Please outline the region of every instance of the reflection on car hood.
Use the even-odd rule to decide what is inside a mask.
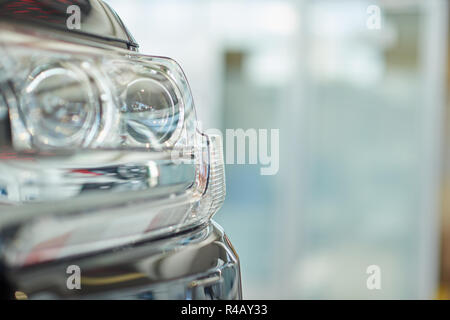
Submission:
[[[38,23],[42,25],[53,27],[61,30],[92,35],[92,36],[124,43],[136,48],[138,46],[135,41],[118,16],[107,4],[100,0],[0,0],[0,19],[8,18],[17,21],[32,23]],[[81,24],[79,30],[69,30],[67,27],[67,22],[72,13],[67,13],[68,6],[75,5],[79,7]]]

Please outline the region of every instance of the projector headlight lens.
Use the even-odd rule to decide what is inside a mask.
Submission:
[[[173,129],[177,127],[178,117],[179,113],[177,109],[176,103],[168,90],[159,82],[153,79],[147,78],[136,80],[130,83],[126,89],[125,108],[125,119],[128,133],[137,141],[143,143],[148,143],[155,140],[161,143],[167,141],[171,136]]]
[[[72,66],[68,65],[35,70],[29,77],[29,81],[21,94],[20,112],[25,119],[26,127],[36,145],[53,147],[84,146],[89,144],[95,134],[99,124],[100,110],[100,104],[94,88],[85,74]]]

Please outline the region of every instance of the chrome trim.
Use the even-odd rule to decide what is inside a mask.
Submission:
[[[21,268],[5,269],[4,274],[12,287],[11,296],[15,290],[22,292],[30,299],[222,299],[242,299],[242,295],[239,258],[221,227],[212,221],[206,225],[184,233],[156,241],[137,243],[89,256],[67,259],[50,263]],[[78,265],[81,270],[81,289],[68,290],[66,283],[69,276],[66,271],[69,265]]]

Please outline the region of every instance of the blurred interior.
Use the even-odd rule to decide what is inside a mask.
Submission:
[[[253,1],[217,0],[107,0],[122,18],[139,44],[141,53],[173,57],[182,65],[190,82],[199,118],[205,128],[280,129],[280,170],[276,176],[260,176],[258,165],[227,165],[227,200],[215,218],[225,229],[241,257],[244,298],[330,299],[341,298],[407,298],[450,298],[450,139],[448,104],[449,72],[448,38],[449,26],[449,4],[446,0],[413,1],[257,0]],[[382,290],[368,290],[366,268],[370,265],[381,266]],[[366,23],[370,4],[381,7],[381,29],[369,29]]]

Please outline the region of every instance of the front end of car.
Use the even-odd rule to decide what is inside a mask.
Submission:
[[[176,62],[168,58],[143,55],[133,48],[111,45],[109,37],[91,37],[85,33],[55,31],[52,27],[3,18],[0,22],[0,270],[5,298],[55,299],[238,299],[242,297],[239,258],[223,231],[212,219],[225,200],[225,177],[221,140],[219,136],[208,136],[199,130],[191,91],[183,71]],[[92,1],[91,5],[103,6],[102,2]]]

